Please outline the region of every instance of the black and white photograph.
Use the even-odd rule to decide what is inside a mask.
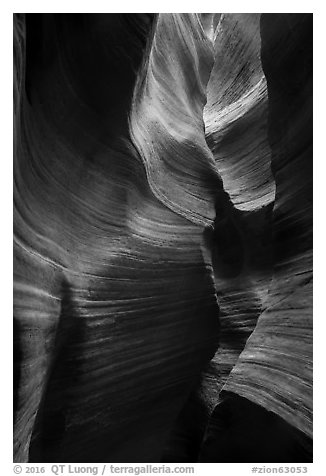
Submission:
[[[119,13],[58,11],[12,11],[13,61],[13,218],[13,418],[12,461],[15,473],[68,474],[72,473],[109,474],[133,467],[128,473],[194,473],[205,474],[202,463],[215,463],[213,474],[228,475],[219,468],[219,463],[250,463],[241,474],[281,472],[309,474],[313,459],[313,18],[306,3],[307,13]],[[198,1],[194,10],[205,8]]]

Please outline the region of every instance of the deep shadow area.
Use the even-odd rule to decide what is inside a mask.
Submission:
[[[25,84],[27,99],[33,107],[39,107],[48,109],[47,115],[54,121],[68,110],[77,119],[55,124],[67,137],[80,143],[80,150],[85,150],[87,142],[74,123],[78,118],[88,137],[91,134],[108,143],[120,135],[128,134],[128,115],[137,74],[142,62],[144,52],[154,19],[154,14],[26,14],[26,63]]]
[[[61,311],[59,323],[56,333],[53,358],[51,366],[48,373],[47,384],[40,406],[35,423],[30,445],[29,462],[50,462],[54,461],[52,453],[56,453],[61,446],[61,442],[65,433],[67,422],[67,411],[69,411],[69,387],[78,376],[79,369],[77,364],[73,361],[72,356],[75,343],[83,339],[83,323],[74,310],[71,288],[67,280],[63,279],[61,286]],[[57,390],[58,382],[65,382],[65,385],[60,387],[60,391]]]
[[[283,419],[248,400],[238,396],[229,394],[224,401],[215,408],[210,420],[210,425],[205,438],[205,442],[200,457],[200,462],[231,463],[248,463],[252,462],[263,463],[307,463],[312,461],[312,443],[310,439],[287,423]]]

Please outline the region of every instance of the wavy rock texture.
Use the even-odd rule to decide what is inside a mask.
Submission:
[[[275,181],[275,201],[271,215],[267,206],[272,225],[273,266],[272,281],[268,281],[265,248],[254,243],[255,266],[250,263],[240,276],[240,285],[233,281],[224,292],[223,280],[216,280],[221,309],[221,346],[213,360],[215,371],[208,374],[208,380],[224,384],[222,395],[232,399],[214,410],[204,446],[203,459],[214,461],[228,461],[232,456],[229,446],[233,447],[234,461],[295,461],[297,457],[307,462],[311,459],[312,415],[312,100],[312,15],[262,15],[260,26],[256,15],[223,17],[216,37],[222,36],[221,44],[231,45],[230,58],[235,57],[234,48],[242,48],[246,45],[247,57],[242,54],[245,70],[251,72],[250,77],[235,83],[240,85],[233,96],[227,92],[219,95],[217,104],[227,126],[208,122],[208,136],[224,182],[236,207],[257,214],[256,205],[268,203],[273,191],[272,181],[265,162],[271,158],[272,175]],[[256,419],[265,422],[253,432],[252,442],[248,444],[238,435]],[[259,51],[252,46],[255,36],[253,32],[260,28],[261,40],[261,65],[254,67],[259,61]],[[271,414],[262,416],[260,406],[284,419],[286,426]],[[281,436],[278,447],[271,453],[270,441]],[[212,111],[217,106],[209,103],[207,118],[214,117]],[[221,89],[232,82],[228,77],[221,80]],[[257,317],[258,321],[254,331],[245,342]],[[267,80],[268,102],[266,106],[266,88],[262,70]],[[260,407],[256,407],[233,394],[246,398]],[[245,344],[244,349],[235,363],[236,353]],[[263,110],[268,106],[268,128]],[[266,443],[266,427],[272,436]],[[254,230],[260,224],[254,219]],[[243,235],[245,243],[251,237]],[[265,439],[264,444],[259,443],[259,438]],[[262,174],[255,173],[261,166]],[[262,239],[264,226],[260,225]],[[250,42],[246,36],[251,31]],[[208,395],[213,395],[209,385]],[[230,376],[226,375],[233,365]],[[243,71],[242,63],[237,66]]]
[[[213,356],[217,343],[218,310],[211,266],[203,254],[202,226],[214,218],[213,192],[221,182],[208,181],[213,161],[205,140],[202,113],[213,54],[196,15],[162,15],[157,19],[144,72],[135,85],[150,18],[134,15],[46,16],[28,18],[20,48],[26,38],[26,94],[21,94],[17,115],[15,182],[16,211],[15,220],[15,313],[21,366],[18,387],[16,422],[16,460],[27,460],[28,444],[32,434],[30,459],[46,461],[158,461],[164,439],[205,363]],[[131,107],[130,132],[127,120]],[[184,177],[185,164],[190,172]]]
[[[271,222],[272,210],[275,194],[275,185],[271,170],[271,153],[267,133],[267,122],[268,102],[266,81],[260,58],[261,43],[260,36],[260,14],[223,14],[220,18],[215,37],[215,61],[208,87],[208,98],[204,113],[207,141],[212,151],[225,188],[230,196],[233,206],[229,213],[231,223],[226,227],[227,214],[221,213],[216,215],[212,251],[216,286],[220,307],[221,332],[219,349],[211,363],[207,381],[209,386],[209,375],[213,372],[213,384],[207,395],[216,395],[211,403],[218,399],[219,393],[247,340],[255,326],[268,292],[272,270],[272,253]]]
[[[14,461],[85,462],[218,461],[244,459],[234,439],[225,437],[234,420],[236,435],[242,434],[251,417],[262,422],[256,437],[273,423],[275,440],[282,433],[301,441],[306,450],[311,432],[311,228],[311,80],[310,15],[208,14],[18,14],[14,21],[14,101],[15,105],[14,214],[14,378]],[[302,444],[297,451],[274,452],[281,458],[301,458]],[[229,456],[227,446],[234,447],[238,455]],[[269,460],[270,454],[261,450],[262,461]]]

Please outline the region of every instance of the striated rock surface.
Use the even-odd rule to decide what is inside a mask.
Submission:
[[[212,172],[213,160],[205,140],[202,113],[213,54],[196,15],[160,15],[155,24],[142,69],[136,80],[149,28],[147,17],[132,15],[45,15],[19,20],[23,33],[19,38],[20,56],[26,55],[26,69],[18,72],[20,81],[26,81],[26,91],[21,89],[16,111],[15,218],[15,314],[20,373],[18,378],[15,445],[17,461],[27,460],[29,443],[31,461],[159,461],[162,443],[203,367],[213,355],[217,345],[218,310],[211,266],[202,238],[203,226],[214,219],[214,194],[221,182]]]
[[[263,272],[257,282],[251,278],[257,274],[248,268],[249,279],[240,281],[244,296],[237,301],[237,284],[230,284],[231,290],[221,297],[221,346],[214,359],[215,371],[208,374],[208,379],[224,383],[222,397],[227,398],[226,403],[215,409],[208,429],[202,457],[204,461],[270,461],[311,461],[312,415],[312,43],[312,15],[275,15],[263,14],[260,22],[261,46],[261,65],[267,81],[268,101],[268,145],[265,141],[263,129],[260,135],[260,149],[248,152],[246,174],[238,178],[251,186],[243,192],[243,202],[230,188],[230,193],[236,206],[243,209],[252,209],[255,198],[261,196],[258,203],[264,203],[263,197],[269,197],[267,183],[255,175],[255,156],[263,162],[269,144],[271,155],[271,167],[275,185],[275,202],[271,213],[273,258],[272,281],[267,285],[268,295],[264,294],[259,315],[248,302],[253,292],[258,304],[264,287],[256,284],[267,283]],[[223,370],[227,363],[234,364],[234,348],[238,350],[241,339],[237,337],[237,328],[242,332],[258,315],[258,322],[226,381]],[[250,142],[252,127],[240,133],[244,153],[246,141],[255,144],[255,138]],[[223,136],[218,141],[214,155],[218,163],[224,153]],[[221,175],[230,178],[234,173],[230,159],[225,168],[222,161]],[[229,128],[237,127],[239,119],[226,121]],[[252,440],[248,445],[240,435],[246,431]],[[256,100],[250,101],[250,114],[254,115]],[[214,129],[209,129],[208,139],[217,137]],[[254,250],[258,263],[261,247]],[[260,407],[272,412],[263,416]],[[246,21],[257,24],[253,18],[247,17]],[[269,435],[266,441],[265,429],[269,427]],[[246,92],[241,104],[246,103]],[[213,394],[209,385],[208,395]],[[282,418],[275,421],[275,414]],[[239,399],[236,394],[249,400]],[[255,77],[251,76],[250,87]],[[254,407],[248,400],[259,406]],[[232,16],[233,22],[239,20]]]
[[[276,187],[275,204],[273,210],[273,228],[274,260],[273,277],[264,311],[260,317],[254,333],[249,340],[245,350],[231,376],[226,388],[237,387],[241,395],[253,398],[256,393],[257,401],[275,411],[295,426],[311,437],[312,433],[311,421],[312,341],[311,311],[312,307],[312,93],[312,45],[312,15],[273,15],[262,17],[261,24],[263,66],[266,73],[269,93],[269,136],[272,152],[272,166]],[[260,383],[260,388],[253,389],[255,381]],[[241,373],[242,385],[235,377]],[[247,396],[245,388],[252,387]],[[276,29],[279,33],[278,37],[273,36]]]
[[[219,397],[219,393],[256,323],[267,295],[272,271],[272,233],[271,224],[272,210],[275,194],[275,185],[271,170],[271,153],[267,132],[267,118],[268,102],[266,81],[261,62],[260,14],[222,14],[217,27],[214,44],[215,54],[215,61],[208,87],[208,100],[204,111],[206,138],[212,152],[225,189],[230,196],[233,205],[229,212],[216,214],[212,252],[216,286],[220,308],[221,332],[219,349],[210,365],[205,385],[210,387],[207,395],[211,397],[211,405]],[[226,226],[227,216],[231,218]]]
[[[311,193],[312,138],[311,133],[311,15],[286,14],[17,14],[14,19],[14,204],[14,459],[18,462],[131,462],[192,461],[290,461],[309,460],[312,418],[311,331],[312,224]],[[271,428],[264,447],[259,445],[267,428]]]

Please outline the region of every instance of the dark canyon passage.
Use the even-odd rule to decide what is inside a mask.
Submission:
[[[310,462],[312,458],[312,14],[14,14],[14,461],[24,462]]]

